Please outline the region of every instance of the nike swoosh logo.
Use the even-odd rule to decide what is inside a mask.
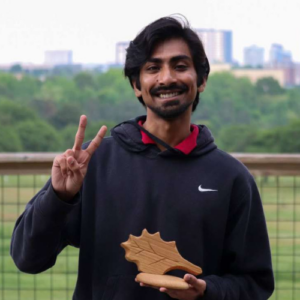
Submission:
[[[201,184],[198,188],[199,191],[202,192],[215,192],[219,190],[208,189],[205,189],[201,187]]]

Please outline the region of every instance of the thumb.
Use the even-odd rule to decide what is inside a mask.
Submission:
[[[196,287],[198,283],[198,279],[194,276],[190,274],[185,274],[184,279],[190,286],[191,284],[191,286],[196,288]]]
[[[199,279],[194,276],[190,274],[185,274],[184,279],[189,285],[192,288],[196,289],[202,296],[206,288],[206,282],[203,280]]]

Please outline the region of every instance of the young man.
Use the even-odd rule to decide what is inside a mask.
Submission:
[[[199,94],[204,91],[209,71],[209,65],[202,45],[196,34],[186,25],[173,18],[162,18],[147,26],[131,43],[128,49],[125,70],[137,97],[146,108],[147,115],[120,124],[112,130],[112,137],[104,138],[106,128],[102,127],[94,139],[89,143],[82,145],[87,121],[85,116],[81,117],[73,148],[56,157],[53,164],[51,180],[44,187],[28,204],[25,211],[17,222],[12,238],[11,255],[20,270],[30,273],[39,273],[53,266],[60,251],[69,244],[80,248],[78,279],[73,299],[167,299],[172,298],[186,300],[202,299],[265,300],[272,294],[274,284],[266,225],[259,193],[252,177],[243,165],[224,152],[218,150],[207,127],[191,125],[191,115],[199,101]],[[165,241],[175,241],[182,257],[203,268],[203,274],[197,278],[181,271],[174,271],[175,275],[182,276],[191,288],[182,291],[170,290],[162,287],[158,290],[150,287],[141,287],[134,279],[138,272],[135,264],[127,262],[120,244],[128,239],[129,234],[139,236],[145,227],[150,233],[160,232]]]

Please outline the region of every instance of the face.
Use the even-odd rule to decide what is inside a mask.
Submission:
[[[170,39],[159,44],[155,47],[151,56],[141,69],[140,74],[140,83],[141,89],[136,88],[136,83],[134,83],[135,96],[143,98],[146,107],[160,117],[167,119],[173,119],[184,113],[191,113],[192,109],[192,105],[196,97],[197,92],[203,92],[205,87],[205,82],[199,87],[197,87],[197,76],[189,48],[185,41],[181,39]]]

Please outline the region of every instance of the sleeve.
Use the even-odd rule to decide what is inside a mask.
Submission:
[[[79,247],[80,241],[80,217],[81,197],[79,192],[70,203],[65,202],[59,199],[52,187],[50,179],[39,193],[28,203],[24,212],[17,220],[13,233],[11,243],[10,253],[17,267],[23,272],[35,274],[46,270],[54,265],[58,254],[68,245]]]
[[[273,292],[274,288],[274,280],[271,259],[271,254],[266,224],[261,199],[255,182],[250,173],[246,180],[237,179],[231,197],[231,202],[226,230],[226,234],[222,262],[222,267],[223,273],[221,276],[211,275],[201,278],[206,281],[207,287],[205,295],[202,299],[209,300],[265,300],[269,298]]]

